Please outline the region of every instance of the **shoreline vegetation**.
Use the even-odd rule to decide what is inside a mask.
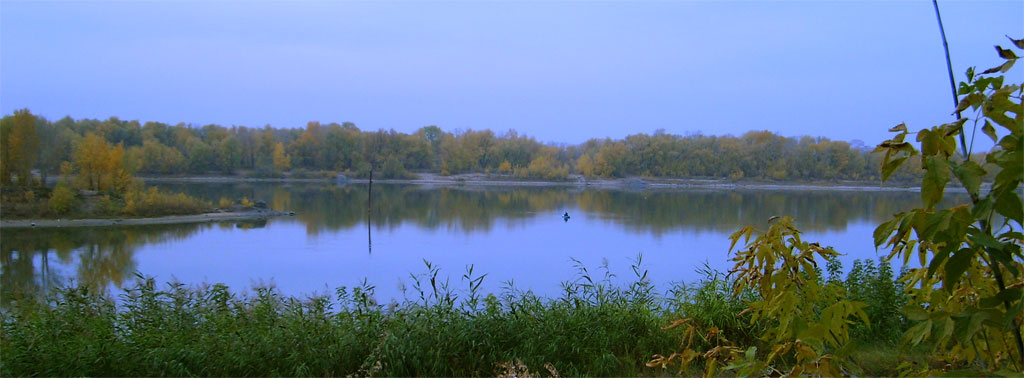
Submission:
[[[450,186],[513,186],[576,187],[606,189],[722,189],[811,190],[860,191],[921,191],[919,186],[902,185],[890,183],[845,180],[827,181],[783,181],[761,180],[738,180],[707,178],[662,178],[640,177],[612,178],[587,178],[581,175],[570,175],[564,180],[550,180],[521,178],[509,175],[489,174],[478,174],[440,175],[432,173],[411,173],[406,178],[372,179],[374,184],[404,184]],[[366,178],[350,178],[343,175],[335,176],[328,171],[318,175],[298,177],[259,178],[242,175],[182,176],[142,176],[137,178],[146,182],[163,183],[213,183],[266,182],[299,183],[304,182],[317,183],[366,184],[370,180]],[[967,192],[961,187],[946,188],[947,192]]]
[[[788,182],[746,180],[630,177],[626,178],[587,178],[577,175],[571,175],[569,180],[561,181],[527,179],[506,175],[465,174],[444,176],[430,173],[418,173],[399,179],[373,179],[374,184],[400,184],[447,187],[483,187],[504,186],[559,187],[580,188],[586,190],[656,190],[660,191],[691,190],[773,190],[804,191],[919,192],[921,188],[897,185],[886,186],[862,181]],[[240,202],[250,202],[247,198],[222,209],[205,208],[193,214],[180,214],[165,216],[136,216],[112,214],[102,217],[63,217],[53,218],[4,216],[0,221],[0,228],[55,227],[86,227],[209,222],[222,221],[256,220],[295,214],[289,210],[278,211],[262,208],[240,206]],[[369,179],[350,178],[330,172],[324,172],[311,177],[254,178],[245,175],[223,176],[161,176],[135,177],[138,181],[154,183],[228,183],[251,182],[308,183],[367,184]],[[946,192],[967,193],[962,187],[947,188]]]
[[[464,174],[443,176],[431,173],[415,173],[401,179],[373,179],[375,184],[401,184],[448,187],[483,187],[502,186],[567,187],[600,190],[733,190],[856,191],[870,192],[885,191],[918,192],[921,188],[897,185],[888,186],[861,181],[787,182],[698,178],[661,178],[639,177],[617,178],[589,178],[571,174],[569,180],[548,180],[526,179],[508,175],[490,174]],[[12,201],[4,201],[4,216],[0,220],[0,228],[90,227],[212,222],[217,221],[264,220],[273,217],[295,215],[290,211],[255,207],[245,198],[222,204],[222,208],[214,208],[209,204],[180,211],[162,211],[168,214],[141,216],[115,212],[102,213],[94,217],[96,209],[120,207],[109,203],[118,201],[116,193],[101,194],[81,189],[76,195],[81,207],[92,209],[90,215],[64,216],[44,212],[49,217],[11,215]],[[332,172],[320,172],[299,177],[257,178],[244,175],[222,176],[155,176],[133,177],[138,183],[227,183],[250,182],[311,183],[366,184],[369,179],[351,178]],[[946,188],[946,192],[966,192],[962,187]],[[44,202],[53,195],[43,194],[35,197]],[[61,179],[65,182],[79,180],[72,175]],[[50,184],[62,185],[56,178],[50,177]],[[167,197],[162,193],[154,194],[148,191],[149,196]],[[5,194],[10,197],[11,188],[5,188]],[[38,188],[33,191],[48,191]]]
[[[173,224],[236,221],[244,221],[265,220],[272,217],[291,216],[294,212],[278,211],[273,211],[254,209],[249,211],[235,211],[206,213],[191,215],[175,215],[159,217],[127,218],[58,219],[19,219],[15,220],[5,219],[0,220],[0,229],[17,228],[44,228],[77,227],[127,226],[138,225]]]
[[[676,284],[661,293],[650,283],[639,256],[632,267],[636,276],[619,284],[604,267],[591,270],[576,261],[577,274],[563,283],[564,293],[554,298],[540,297],[507,281],[499,292],[485,293],[479,289],[485,277],[468,266],[461,280],[451,282],[439,276],[440,267],[425,261],[426,269],[414,275],[405,298],[379,303],[373,285],[365,281],[350,287],[339,287],[331,293],[299,297],[285,296],[270,285],[239,292],[222,284],[189,286],[178,283],[159,284],[144,276],[117,296],[81,283],[59,289],[44,300],[23,297],[12,303],[19,311],[1,311],[0,370],[4,375],[177,376],[627,376],[701,375],[701,366],[666,368],[645,362],[655,355],[676,349],[690,331],[674,326],[682,317],[693,319],[691,325],[719,330],[721,339],[764,346],[760,338],[772,322],[752,322],[750,314],[742,311],[757,294],[750,290],[732,296],[735,280],[709,268],[697,269],[703,278],[695,282]],[[886,261],[857,261],[843,278],[838,262],[832,262],[818,279],[835,297],[863,301],[872,327],[857,326],[850,329],[854,344],[865,346],[854,353],[859,362],[854,370],[868,376],[896,376],[899,363],[936,363],[924,352],[898,353],[899,335],[911,325],[898,309],[908,301],[897,275]],[[695,342],[709,349],[722,341],[700,335]],[[826,306],[831,296],[817,301]]]
[[[352,179],[403,179],[426,174],[444,178],[465,175],[499,176],[526,182],[601,181],[639,177],[649,181],[684,178],[746,182],[882,182],[879,167],[884,157],[860,141],[833,141],[819,136],[786,137],[769,131],[750,131],[740,136],[691,134],[679,135],[658,130],[651,134],[639,133],[619,138],[592,138],[580,144],[546,143],[512,130],[504,132],[480,129],[446,131],[437,126],[424,126],[410,134],[391,130],[361,130],[351,122],[322,124],[312,120],[304,128],[197,125],[122,120],[114,116],[106,120],[62,118],[53,122],[23,109],[0,119],[4,163],[0,168],[0,184],[22,183],[37,174],[43,180],[64,173],[65,161],[88,176],[109,160],[117,160],[117,166],[130,174],[148,176],[242,176],[254,178],[320,178],[322,172],[336,172]],[[919,162],[911,161],[893,172],[887,181],[908,184],[919,182],[923,175]],[[117,150],[107,156],[95,153],[103,146]],[[984,161],[984,153],[971,153],[971,160]]]
[[[153,176],[145,181],[223,182],[230,181],[310,181],[404,183],[428,185],[519,186],[567,186],[637,190],[650,189],[878,190],[918,190],[896,186],[885,186],[877,169],[883,158],[860,142],[833,141],[819,137],[786,137],[767,131],[752,131],[740,136],[673,135],[660,130],[650,134],[633,134],[622,139],[594,138],[577,145],[543,143],[512,130],[499,135],[490,130],[458,130],[449,133],[436,126],[426,126],[410,134],[388,130],[364,131],[352,124],[309,122],[304,129],[207,125],[201,127],[150,122],[61,118],[54,123],[23,108],[0,119],[0,216],[4,219],[51,219],[144,218],[211,213],[214,205],[198,199],[146,187],[136,176]],[[919,162],[913,160],[889,173],[889,183],[916,183],[922,175]],[[84,196],[83,191],[97,193],[99,197]],[[990,174],[979,179],[989,182],[994,178]],[[970,155],[982,162],[984,154]]]

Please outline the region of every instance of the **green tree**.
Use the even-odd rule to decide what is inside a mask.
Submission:
[[[920,262],[919,267],[912,269],[908,281],[913,302],[904,312],[916,325],[904,334],[906,344],[916,345],[930,339],[935,351],[955,368],[1019,374],[1024,366],[1024,327],[1020,316],[1024,313],[1024,265],[1022,222],[1024,207],[1018,190],[1024,175],[1024,107],[1022,103],[1022,83],[1004,84],[1005,77],[990,75],[1009,71],[1019,57],[1013,51],[996,46],[1005,63],[976,75],[973,68],[969,69],[957,92],[960,97],[956,111],[974,111],[973,117],[960,118],[955,122],[918,131],[916,137],[920,150],[905,140],[910,133],[903,123],[891,129],[897,135],[877,147],[876,151],[885,153],[882,168],[883,179],[890,177],[899,166],[909,161],[919,160],[924,172],[921,187],[922,207],[898,214],[875,230],[875,245],[891,249],[890,258],[900,258],[908,265],[912,259]],[[990,189],[982,187],[982,178],[989,172],[977,162],[967,159],[973,146],[960,139],[963,155],[957,156],[956,136],[963,134],[966,122],[971,122],[997,144],[985,159],[995,175]],[[949,208],[939,208],[946,186],[954,179],[969,191],[970,202]],[[939,373],[923,366],[913,374],[932,375]],[[1016,48],[1024,50],[1024,40],[1011,40]]]

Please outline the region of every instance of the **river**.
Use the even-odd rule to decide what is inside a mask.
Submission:
[[[485,291],[530,290],[541,296],[557,296],[564,283],[579,279],[583,267],[595,280],[607,277],[614,283],[627,284],[636,279],[632,265],[642,256],[640,270],[662,292],[678,281],[691,282],[703,277],[697,270],[705,266],[723,271],[729,270],[729,235],[747,224],[764,229],[770,216],[791,215],[807,240],[837,249],[847,269],[854,259],[874,259],[886,253],[874,251],[871,234],[878,224],[920,203],[918,192],[775,190],[623,190],[564,187],[495,187],[374,184],[371,207],[366,184],[290,183],[164,183],[157,186],[210,200],[247,198],[265,200],[270,208],[297,212],[295,216],[260,222],[85,228],[0,230],[0,284],[4,303],[25,293],[31,295],[72,281],[117,294],[121,286],[132,285],[139,273],[162,282],[179,282],[189,285],[223,283],[241,292],[262,285],[273,285],[289,296],[332,293],[338,286],[373,285],[379,302],[415,297],[411,275],[426,274],[425,260],[440,269],[437,279],[459,292],[468,285],[462,277],[472,264],[474,276],[487,275],[481,288]],[[949,194],[953,201],[966,202],[966,196]]]

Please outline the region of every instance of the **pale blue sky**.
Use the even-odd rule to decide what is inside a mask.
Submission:
[[[0,109],[5,114],[26,107],[49,118],[118,118],[173,123],[300,127],[308,121],[353,122],[366,131],[386,127],[409,133],[431,123],[447,130],[488,128],[500,132],[512,128],[544,141],[578,143],[592,137],[618,137],[661,129],[674,134],[734,134],[765,129],[788,136],[811,135],[876,144],[888,136],[886,129],[905,120],[913,130],[951,120],[952,102],[935,15],[930,1],[578,2],[162,2],[120,1],[28,2],[0,1]],[[970,64],[986,68],[998,63],[993,44],[1008,45],[1005,36],[1024,37],[1024,1],[940,1],[957,79]],[[1012,80],[1024,81],[1019,69]]]

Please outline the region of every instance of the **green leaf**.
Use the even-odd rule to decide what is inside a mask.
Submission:
[[[941,267],[943,262],[948,258],[952,251],[947,248],[941,249],[935,254],[930,263],[927,272],[927,277],[929,278],[933,277],[938,268]]]
[[[935,156],[930,156],[925,158],[925,166],[926,172],[922,182],[921,195],[926,208],[931,209],[942,200],[944,193],[944,189],[949,179],[949,166],[948,161],[943,158]]]
[[[1002,185],[1013,185],[1012,182],[1021,180],[1024,173],[1024,164],[1020,163],[1024,160],[1021,151],[1000,151],[993,154],[995,163],[1003,169],[996,175],[995,180],[997,184],[1005,182],[1010,182]]]
[[[1004,233],[999,235],[999,238],[1005,238],[1014,239],[1020,241],[1024,241],[1024,233],[1013,231],[1008,231]]]
[[[1012,50],[1007,49],[1003,49],[1002,47],[997,45],[995,47],[1000,57],[1004,58],[1005,59],[1016,59],[1018,58]]]
[[[972,370],[968,369],[961,370],[952,370],[944,372],[939,376],[944,377],[986,377],[990,376],[990,373],[985,371],[976,369]]]
[[[993,202],[992,198],[989,196],[987,196],[972,206],[971,215],[975,218],[979,218],[979,219],[987,217],[990,211],[992,210]]]
[[[991,138],[994,143],[998,140],[998,137],[995,130],[990,121],[986,120],[984,125],[982,129],[983,133]]]
[[[1009,71],[1015,63],[1016,59],[1012,60],[1009,60],[1001,66],[1000,71],[1004,73]]]
[[[1022,203],[1021,199],[1013,190],[1006,190],[997,197],[993,207],[997,213],[1015,221],[1019,224],[1024,223],[1024,203]]]
[[[913,346],[917,346],[930,332],[932,327],[933,322],[929,320],[925,320],[906,331],[903,338],[903,343],[908,343]]]
[[[889,129],[890,132],[907,132],[908,130],[904,122],[900,124],[895,126]]]
[[[890,220],[883,223],[876,228],[873,234],[876,249],[884,243],[885,243],[888,238],[895,230],[900,220],[899,216],[894,218]]]
[[[961,342],[965,344],[979,331],[980,331],[984,321],[989,318],[989,313],[981,311],[977,311],[972,313],[971,313],[963,338]]]
[[[980,302],[980,307],[995,307],[1007,302],[1015,302],[1024,299],[1024,291],[1020,288],[1011,288],[1003,290],[994,296],[982,299]]]
[[[1012,38],[1013,37],[1006,36],[1017,48],[1024,49],[1024,39],[1017,40]]]
[[[928,312],[921,308],[913,305],[909,305],[900,309],[900,312],[904,314],[909,320],[916,321],[921,321],[925,320],[929,318]]]
[[[954,173],[958,179],[973,198],[977,198],[980,190],[981,179],[987,172],[978,164],[972,161],[968,161],[960,165],[952,164]]]
[[[1003,248],[987,248],[986,250],[990,257],[990,259],[1003,266],[1015,277],[1019,275],[1019,271],[1013,260],[1011,252],[1006,250],[1016,246],[1010,245],[1004,245]]]
[[[925,213],[925,226],[918,230],[918,236],[924,239],[932,239],[933,236],[941,230],[949,227],[949,221],[953,216],[953,212],[950,210],[943,210],[936,213]]]
[[[924,156],[934,156],[939,152],[941,135],[932,131],[933,130],[924,129],[919,132],[917,136],[917,141],[921,143],[921,154]]]
[[[956,121],[944,124],[938,127],[938,131],[941,131],[943,136],[948,137],[942,140],[943,144],[948,146],[945,147],[950,151],[955,150],[955,139],[950,138],[962,132],[963,126],[967,119],[968,118],[961,118]]]
[[[882,172],[882,182],[886,181],[909,157],[905,156],[883,163]]]
[[[996,239],[991,235],[972,227],[972,228],[968,230],[969,240],[975,245],[981,246],[987,249],[1002,249],[1003,244]]]
[[[997,72],[1001,72],[1005,73],[1013,66],[1016,60],[1008,60],[1004,63],[1002,65],[990,68],[982,72],[982,74],[991,74]]]
[[[947,291],[952,292],[956,284],[965,271],[971,266],[972,260],[974,259],[975,249],[964,248],[954,253],[945,266],[945,275],[943,283],[943,286]]]
[[[999,145],[1008,153],[1019,153],[1022,148],[1024,148],[1024,140],[1020,134],[1019,136],[1020,131],[1015,130],[1011,127],[1018,127],[1016,128],[1024,127],[1024,125],[1013,125],[1006,127],[1016,134],[1009,134],[999,141]],[[1021,162],[1019,154],[1015,159],[1010,160],[1019,164]]]
[[[952,335],[954,324],[951,318],[948,315],[941,318],[934,320],[934,325],[932,335],[933,338],[937,343],[941,343],[946,340]]]
[[[965,95],[969,93],[973,90],[973,87],[969,85],[965,82],[960,82],[959,85],[957,95],[961,96]],[[968,75],[972,73],[969,68],[968,73]]]

